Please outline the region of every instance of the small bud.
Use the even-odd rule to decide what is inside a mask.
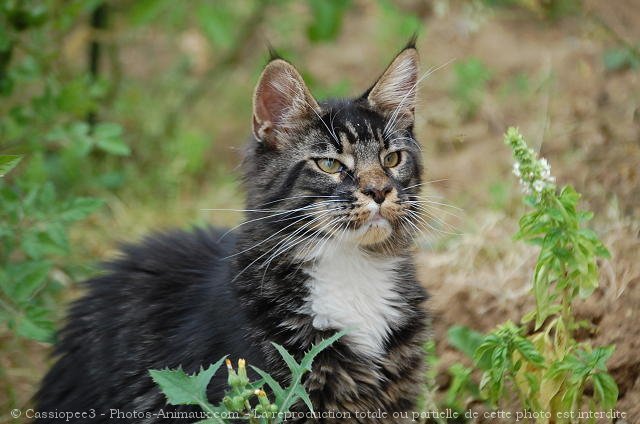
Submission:
[[[246,369],[246,361],[243,359],[239,359],[238,362],[238,371],[239,383],[238,381],[239,386],[243,387],[249,384],[249,380]]]
[[[244,410],[245,404],[245,399],[241,396],[234,396],[232,400],[232,402],[233,410],[239,412],[243,410]]]
[[[229,396],[225,396],[223,399],[223,403],[228,410],[233,410],[234,408],[232,400]]]
[[[269,410],[270,406],[270,403],[268,398],[264,390],[256,390],[256,393],[255,393],[258,398],[260,404],[265,410]]]
[[[231,361],[228,359],[224,362],[226,362],[228,373],[228,385],[234,389],[238,387],[240,382],[238,376],[233,368]]]

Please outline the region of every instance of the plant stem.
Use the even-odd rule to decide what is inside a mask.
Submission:
[[[562,319],[564,323],[565,341],[572,340],[572,333],[573,319],[571,311],[571,295],[569,287],[564,287],[562,295]]]

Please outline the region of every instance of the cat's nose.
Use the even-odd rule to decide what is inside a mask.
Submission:
[[[384,186],[380,187],[371,186],[367,186],[361,190],[364,194],[370,196],[376,203],[381,204],[383,203],[387,195],[392,189],[391,184],[385,184]]]

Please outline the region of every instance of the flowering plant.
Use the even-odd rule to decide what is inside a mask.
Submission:
[[[588,341],[578,342],[574,337],[575,329],[592,324],[575,321],[572,305],[578,297],[587,298],[598,286],[598,258],[608,258],[609,253],[595,233],[583,225],[593,217],[592,213],[578,210],[580,196],[570,185],[558,190],[547,161],[538,157],[515,128],[509,128],[505,136],[505,143],[511,147],[514,159],[513,173],[519,178],[526,203],[533,209],[521,217],[516,238],[536,245],[540,248],[532,280],[532,290],[536,307],[524,316],[520,325],[509,322],[499,326],[489,334],[483,335],[463,327],[453,327],[449,332],[449,339],[454,346],[472,355],[476,366],[483,372],[479,387],[482,397],[492,405],[509,404],[509,393],[515,394],[521,411],[542,413],[528,418],[537,423],[583,422],[585,418],[575,415],[586,406],[591,411],[611,409],[616,405],[619,388],[607,371],[606,362],[614,352],[614,347],[592,347]]]
[[[513,167],[513,173],[519,178],[523,193],[527,195],[531,195],[535,194],[536,199],[540,200],[544,191],[555,192],[555,177],[552,176],[550,166],[546,159],[542,158],[538,159],[533,149],[528,147],[521,134],[514,128],[509,128],[506,135],[506,142],[512,148],[515,161]]]

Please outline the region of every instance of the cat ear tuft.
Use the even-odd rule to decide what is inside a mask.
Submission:
[[[253,109],[253,133],[257,141],[266,143],[269,147],[276,147],[279,135],[288,132],[303,120],[310,118],[314,112],[319,113],[320,107],[309,91],[298,71],[291,64],[277,57],[268,63],[261,75],[254,92]]]
[[[411,42],[404,50],[400,52],[374,85],[365,95],[370,106],[386,117],[394,120],[396,127],[402,125],[410,126],[413,122],[416,99],[416,87],[418,79],[418,72],[419,60],[417,51]]]
[[[284,59],[277,50],[270,42],[269,40],[266,41],[266,45],[269,55],[269,62],[273,61],[277,59],[281,59],[284,60]]]

